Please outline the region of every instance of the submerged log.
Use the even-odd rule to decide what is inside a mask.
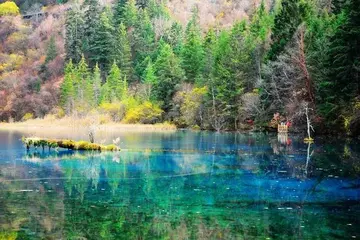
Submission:
[[[44,149],[47,146],[49,149],[54,148],[62,148],[72,150],[78,150],[99,151],[120,151],[119,147],[113,144],[109,145],[103,145],[89,142],[85,141],[61,140],[53,139],[44,139],[35,137],[29,138],[22,137],[22,141],[28,150],[29,150],[31,146],[36,147],[34,148],[41,147]]]

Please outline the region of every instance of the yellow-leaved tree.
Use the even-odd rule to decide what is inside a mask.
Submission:
[[[1,16],[10,15],[16,15],[20,14],[19,8],[16,4],[16,3],[11,1],[7,1],[5,2],[0,4],[0,18]]]

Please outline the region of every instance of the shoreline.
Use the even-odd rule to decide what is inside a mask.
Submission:
[[[161,131],[168,132],[173,132],[177,130],[177,127],[174,125],[169,123],[147,124],[128,124],[113,122],[109,122],[101,124],[94,124],[91,119],[87,118],[83,119],[61,118],[63,119],[35,119],[22,122],[4,123],[0,123],[0,130],[25,131],[36,130],[49,131],[71,131],[75,130],[80,131],[85,131],[91,128],[97,131],[105,131],[128,132],[157,132]]]
[[[210,130],[196,130],[189,128],[179,128],[175,125],[167,122],[152,124],[129,124],[118,122],[109,122],[97,124],[94,124],[94,119],[89,117],[85,118],[78,118],[66,117],[58,119],[56,118],[45,117],[44,119],[33,119],[21,122],[14,122],[10,123],[6,122],[0,122],[0,131],[15,131],[27,134],[29,136],[35,135],[40,137],[55,136],[58,134],[62,135],[66,133],[71,135],[71,133],[82,133],[85,137],[87,131],[91,129],[95,130],[98,134],[123,133],[132,133],[130,132],[138,133],[142,132],[147,133],[172,133],[180,130],[204,131],[208,132]],[[277,130],[270,131],[267,129],[254,129],[252,130],[224,131],[220,131],[223,133],[236,133],[245,134],[262,132],[263,133],[270,133],[277,134]],[[319,138],[326,136],[330,136],[333,138],[339,138],[341,139],[346,138],[360,140],[360,137],[353,136],[349,136],[345,134],[318,133],[313,136]],[[304,135],[304,132],[293,131],[289,131],[288,135]]]
[[[77,141],[84,140],[89,141],[90,132],[96,140],[95,141],[104,144],[111,144],[113,140],[121,136],[128,135],[138,135],[134,133],[142,133],[151,134],[155,133],[168,134],[176,132],[177,128],[173,125],[168,123],[156,124],[152,125],[148,124],[127,124],[111,122],[100,124],[94,124],[92,118],[78,119],[70,118],[66,117],[61,119],[35,119],[22,122],[6,123],[0,123],[0,132],[11,132],[23,137],[29,137],[70,139]]]

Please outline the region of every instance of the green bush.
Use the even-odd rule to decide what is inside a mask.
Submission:
[[[159,106],[148,101],[145,101],[145,102],[133,108],[129,109],[126,114],[124,120],[125,123],[139,123],[150,124],[158,122],[161,118],[161,116],[163,112]]]
[[[22,121],[26,121],[34,118],[34,117],[33,113],[27,113],[22,117]]]
[[[17,236],[18,238],[18,234],[15,232],[0,232],[0,239],[5,240],[14,240],[18,239]]]

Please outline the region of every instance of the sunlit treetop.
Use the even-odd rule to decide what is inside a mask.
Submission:
[[[1,4],[0,5],[0,16],[11,15],[16,15],[20,14],[19,8],[16,4],[16,3],[11,1],[7,1]]]

